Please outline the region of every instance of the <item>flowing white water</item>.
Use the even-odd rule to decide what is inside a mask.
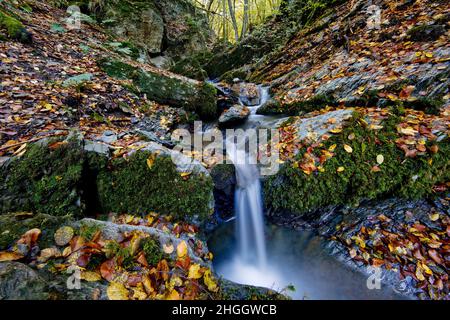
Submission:
[[[227,147],[227,154],[234,163],[236,170],[237,185],[235,193],[236,229],[236,235],[238,250],[230,262],[223,267],[219,272],[229,279],[239,283],[269,287],[276,289],[280,284],[280,279],[274,270],[271,270],[267,263],[267,259],[266,244],[264,230],[264,217],[259,170],[254,159],[251,158],[252,154],[246,151],[246,143],[239,143],[228,140]],[[265,87],[260,87],[261,97],[260,105],[253,107],[249,107],[251,113],[247,121],[242,127],[245,129],[258,127],[265,116],[256,115],[256,110],[269,99],[269,89]]]

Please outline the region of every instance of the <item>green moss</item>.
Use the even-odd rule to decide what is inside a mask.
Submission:
[[[441,110],[441,108],[444,104],[444,101],[442,99],[438,99],[425,97],[421,97],[416,100],[410,101],[406,101],[403,103],[404,107],[422,111],[428,114],[439,115]]]
[[[437,154],[405,159],[404,153],[394,143],[397,138],[396,125],[399,119],[397,116],[391,116],[384,124],[384,128],[378,132],[367,129],[356,115],[352,122],[341,134],[334,136],[326,142],[323,148],[327,148],[333,144],[337,145],[334,157],[327,161],[324,166],[325,172],[307,175],[290,163],[282,167],[278,174],[268,179],[265,185],[266,204],[274,209],[302,213],[329,205],[346,204],[356,204],[365,199],[373,199],[391,196],[396,196],[415,199],[424,197],[432,193],[432,186],[439,182],[444,182],[450,180],[450,142],[448,137],[438,144],[440,150]],[[370,169],[377,164],[376,159],[379,154],[383,155],[385,160],[379,173]],[[350,155],[343,148],[344,143],[349,145],[354,149]],[[345,171],[340,173],[336,172],[339,167],[344,167]],[[347,138],[352,133],[356,136],[352,141]],[[298,154],[302,155],[307,151],[304,149]],[[433,164],[428,164],[431,159]]]
[[[236,69],[228,71],[221,76],[220,80],[230,84],[232,84],[234,79],[238,78],[238,79],[242,80],[246,80],[248,76],[248,72],[246,72],[243,68],[240,68]]]
[[[34,228],[40,229],[42,233],[38,241],[39,246],[43,249],[52,246],[54,243],[54,234],[58,228],[70,222],[71,220],[71,216],[57,217],[45,214],[39,214],[29,217],[25,216],[26,218],[21,214],[11,213],[0,215],[0,251],[6,249],[17,241],[26,232]]]
[[[98,62],[99,66],[110,76],[120,79],[132,79],[134,84],[141,92],[146,94],[148,98],[160,103],[183,108],[187,111],[195,112],[204,120],[211,120],[217,118],[217,106],[216,89],[211,85],[205,82],[194,82],[153,72],[147,72],[116,60],[103,59]]]
[[[158,262],[162,260],[164,255],[163,254],[161,250],[160,242],[156,238],[152,237],[147,237],[141,241],[141,248],[143,251],[145,255],[146,261],[151,265],[155,266],[159,263]]]
[[[198,215],[202,218],[206,218],[210,214],[209,210],[210,198],[213,186],[210,178],[203,175],[191,175],[186,181],[181,177],[170,157],[157,157],[151,169],[147,166],[147,159],[152,155],[148,152],[139,152],[127,159],[118,159],[113,162],[109,169],[100,172],[97,179],[97,183],[99,202],[102,212],[124,212],[145,214],[151,211],[155,211],[161,214],[173,215],[178,219],[183,220],[189,216]]]
[[[7,14],[0,10],[0,29],[6,29],[7,35],[11,38],[22,42],[27,43],[31,41],[31,36],[26,30],[23,24],[17,19]]]
[[[83,163],[82,149],[77,141],[70,141],[52,150],[48,145],[35,144],[30,146],[22,158],[11,161],[0,173],[0,195],[1,203],[0,212],[29,211],[63,216],[69,214],[78,215],[82,213],[80,182],[82,177]]]

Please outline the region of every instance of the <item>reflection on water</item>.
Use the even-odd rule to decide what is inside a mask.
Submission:
[[[324,241],[309,231],[297,231],[272,225],[266,227],[268,266],[265,270],[258,269],[248,265],[243,265],[236,256],[237,249],[233,221],[218,228],[210,238],[209,247],[214,254],[214,269],[225,278],[240,283],[267,287],[279,290],[290,285],[295,286],[295,292],[286,292],[295,299],[400,299],[402,298],[389,288],[382,285],[381,290],[368,290],[367,285],[367,277],[355,271],[341,263],[327,253]]]

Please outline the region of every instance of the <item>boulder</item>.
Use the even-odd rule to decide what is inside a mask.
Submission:
[[[255,106],[259,105],[261,100],[260,91],[259,87],[257,85],[252,83],[238,82],[233,85],[232,88],[233,93],[238,97],[245,106]]]
[[[217,104],[216,89],[211,85],[205,82],[201,82],[173,74],[169,72],[163,72],[162,70],[152,69],[144,70],[116,60],[103,59],[99,61],[99,66],[110,76],[120,79],[131,79],[141,92],[145,93],[149,99],[162,104],[166,104],[173,107],[182,108],[187,111],[195,112],[204,120],[211,120],[216,118],[217,114]]]
[[[250,110],[247,107],[239,105],[234,105],[229,109],[227,110],[223,113],[222,114],[219,119],[219,124],[222,126],[228,126],[238,124],[243,122],[248,118],[250,114]]]
[[[261,115],[276,115],[282,113],[282,110],[280,104],[277,100],[273,99],[269,99],[269,100],[265,102],[262,106],[257,109],[256,114]]]
[[[46,300],[50,297],[47,291],[46,293],[46,283],[44,279],[39,276],[37,272],[26,265],[18,262],[0,262],[0,300]]]

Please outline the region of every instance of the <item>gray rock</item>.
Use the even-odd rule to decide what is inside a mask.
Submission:
[[[239,105],[234,105],[229,109],[222,114],[219,119],[219,124],[224,125],[229,125],[234,124],[245,121],[249,116],[250,115],[250,111],[247,107]]]
[[[261,95],[259,87],[255,84],[251,83],[239,82],[240,83],[236,83],[232,86],[232,90],[235,96],[237,96],[245,106],[256,106],[260,104],[261,99]]]
[[[109,146],[105,144],[100,142],[94,141],[85,140],[84,146],[84,150],[88,152],[93,152],[107,156],[111,155],[110,154],[110,148]]]
[[[49,295],[45,290],[46,284],[44,279],[38,275],[38,273],[24,264],[17,262],[2,262],[0,265],[0,300],[43,300],[48,299]]]

